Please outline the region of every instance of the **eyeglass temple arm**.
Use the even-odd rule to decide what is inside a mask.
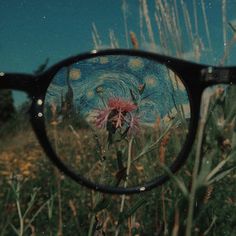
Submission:
[[[236,67],[235,67],[231,69],[230,68],[229,77],[230,83],[235,84],[236,84]]]
[[[202,72],[202,77],[204,81],[205,82],[209,85],[224,84],[236,84],[236,67],[208,67],[203,69],[202,68],[201,74]]]
[[[36,77],[32,75],[26,74],[8,73],[0,72],[0,89],[9,89],[20,90],[25,92],[30,93],[35,86],[35,81]]]

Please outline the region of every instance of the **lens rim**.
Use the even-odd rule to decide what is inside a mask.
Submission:
[[[207,66],[201,65],[190,62],[188,62],[178,59],[143,51],[124,49],[107,49],[109,50],[96,51],[69,58],[58,63],[50,68],[42,74],[38,76],[37,84],[38,84],[30,111],[31,115],[31,122],[37,136],[37,137],[45,152],[54,165],[65,174],[80,184],[87,187],[101,192],[115,194],[131,194],[145,192],[163,184],[170,179],[170,175],[162,175],[147,182],[143,185],[125,188],[123,187],[113,187],[105,185],[97,184],[87,179],[83,176],[75,173],[62,162],[53,149],[47,136],[44,114],[44,103],[47,89],[52,79],[61,68],[66,67],[79,61],[100,56],[117,55],[122,55],[142,57],[163,64],[168,68],[175,72],[186,88],[190,104],[190,116],[189,131],[182,149],[177,157],[169,167],[169,170],[173,173],[177,172],[182,167],[186,160],[191,149],[196,133],[200,108],[201,95],[205,87],[197,78],[199,78],[201,70]]]

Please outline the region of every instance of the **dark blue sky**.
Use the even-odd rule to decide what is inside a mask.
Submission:
[[[58,0],[60,1],[52,0],[41,1],[37,0],[1,0],[0,7],[1,16],[0,27],[0,66],[2,70],[21,71],[26,71],[30,72],[33,70],[49,56],[51,63],[80,52],[91,50],[93,46],[91,33],[92,23],[95,22],[101,35],[107,35],[110,28],[122,34],[121,29],[122,23],[121,6],[120,1],[114,0],[105,1],[99,0],[94,1],[84,0]]]
[[[122,9],[122,0],[17,0],[0,0],[0,12],[1,16],[0,25],[0,71],[25,72],[32,72],[49,57],[49,64],[52,64],[60,60],[72,55],[91,50],[94,48],[92,37],[92,23],[95,23],[103,45],[109,48],[109,30],[113,30],[118,41],[120,47],[126,47],[125,30]],[[210,63],[217,64],[223,56],[222,3],[225,0],[204,0],[205,4],[207,19],[209,24],[210,38],[213,50],[213,57],[206,49],[200,61]],[[181,2],[185,3],[189,13],[192,27],[194,34],[194,20],[193,3],[196,2],[197,7],[199,35],[206,48],[208,46],[201,5],[201,0],[169,0],[165,2],[172,2],[169,6],[173,6],[174,1],[178,3],[179,17],[183,20],[184,15],[181,6]],[[128,6],[127,21],[129,30],[134,31],[139,38],[140,33],[139,16],[139,0],[125,0]],[[236,19],[236,0],[226,0],[227,6],[226,22],[233,21]],[[154,16],[155,4],[155,0],[147,0],[149,13],[153,25],[154,37],[158,38],[158,28],[156,25]],[[181,38],[184,42],[186,54],[191,54],[191,49],[186,34]],[[230,53],[230,58],[227,64],[234,64],[236,51],[234,46]],[[232,33],[230,27],[226,25],[228,41],[232,37]],[[148,49],[148,43],[144,46]],[[184,28],[183,24],[179,25]]]

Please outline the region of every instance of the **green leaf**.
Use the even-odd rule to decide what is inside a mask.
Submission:
[[[163,169],[173,182],[177,184],[178,188],[179,188],[184,196],[185,197],[187,198],[189,194],[189,192],[187,188],[182,180],[176,176],[175,175],[175,174],[171,172],[169,168],[165,165],[161,163],[159,163],[160,167]]]
[[[229,156],[229,157],[222,161],[210,172],[206,178],[206,179],[208,182],[211,178],[212,180],[212,177],[217,175],[217,173],[219,173],[221,169],[229,160],[231,156]]]
[[[131,207],[126,211],[124,213],[125,217],[127,218],[134,214],[137,210],[139,208],[148,202],[147,201],[147,200],[143,198],[138,199],[135,203],[134,203],[132,207]]]
[[[135,213],[138,209],[139,208],[143,205],[147,203],[147,200],[143,198],[138,199],[128,210],[127,210],[119,214],[119,221],[118,219],[119,225],[126,219]]]
[[[208,182],[210,184],[211,184],[222,179],[223,178],[231,172],[236,169],[236,166],[234,165],[231,166],[226,168],[225,168],[215,174]]]
[[[137,228],[133,227],[131,230],[131,235],[134,236],[138,235],[139,234],[139,230]]]
[[[112,199],[111,200],[111,196],[104,196],[96,205],[93,210],[94,212],[95,213],[96,213],[104,209],[108,208],[110,204]]]
[[[215,151],[214,153],[213,151],[212,155],[211,155],[210,155],[202,160],[202,163],[200,172],[197,179],[197,186],[201,186],[206,184],[206,179],[209,174],[211,170],[212,162],[212,156],[214,156]]]

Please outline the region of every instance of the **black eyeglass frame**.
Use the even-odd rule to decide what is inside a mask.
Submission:
[[[52,66],[44,72],[38,75],[33,75],[17,73],[8,73],[0,72],[0,89],[12,89],[26,92],[32,98],[32,104],[30,110],[31,123],[37,137],[46,154],[52,162],[58,169],[78,183],[89,188],[106,193],[119,194],[129,194],[138,193],[151,190],[153,188],[161,185],[166,182],[169,178],[168,174],[156,178],[140,186],[130,187],[126,188],[122,187],[114,187],[93,183],[81,175],[75,173],[62,162],[53,149],[48,139],[45,126],[44,113],[44,101],[48,86],[55,75],[61,68],[69,66],[79,61],[101,56],[116,55],[123,55],[140,57],[148,59],[164,65],[176,73],[183,83],[186,88],[189,97],[190,107],[190,117],[189,132],[183,147],[177,158],[174,161],[169,168],[171,172],[175,173],[181,168],[187,159],[196,135],[200,113],[201,99],[204,89],[210,86],[220,84],[236,84],[236,67],[221,67],[199,64],[163,55],[139,50],[123,49],[108,49],[106,50],[96,50],[66,59]]]

